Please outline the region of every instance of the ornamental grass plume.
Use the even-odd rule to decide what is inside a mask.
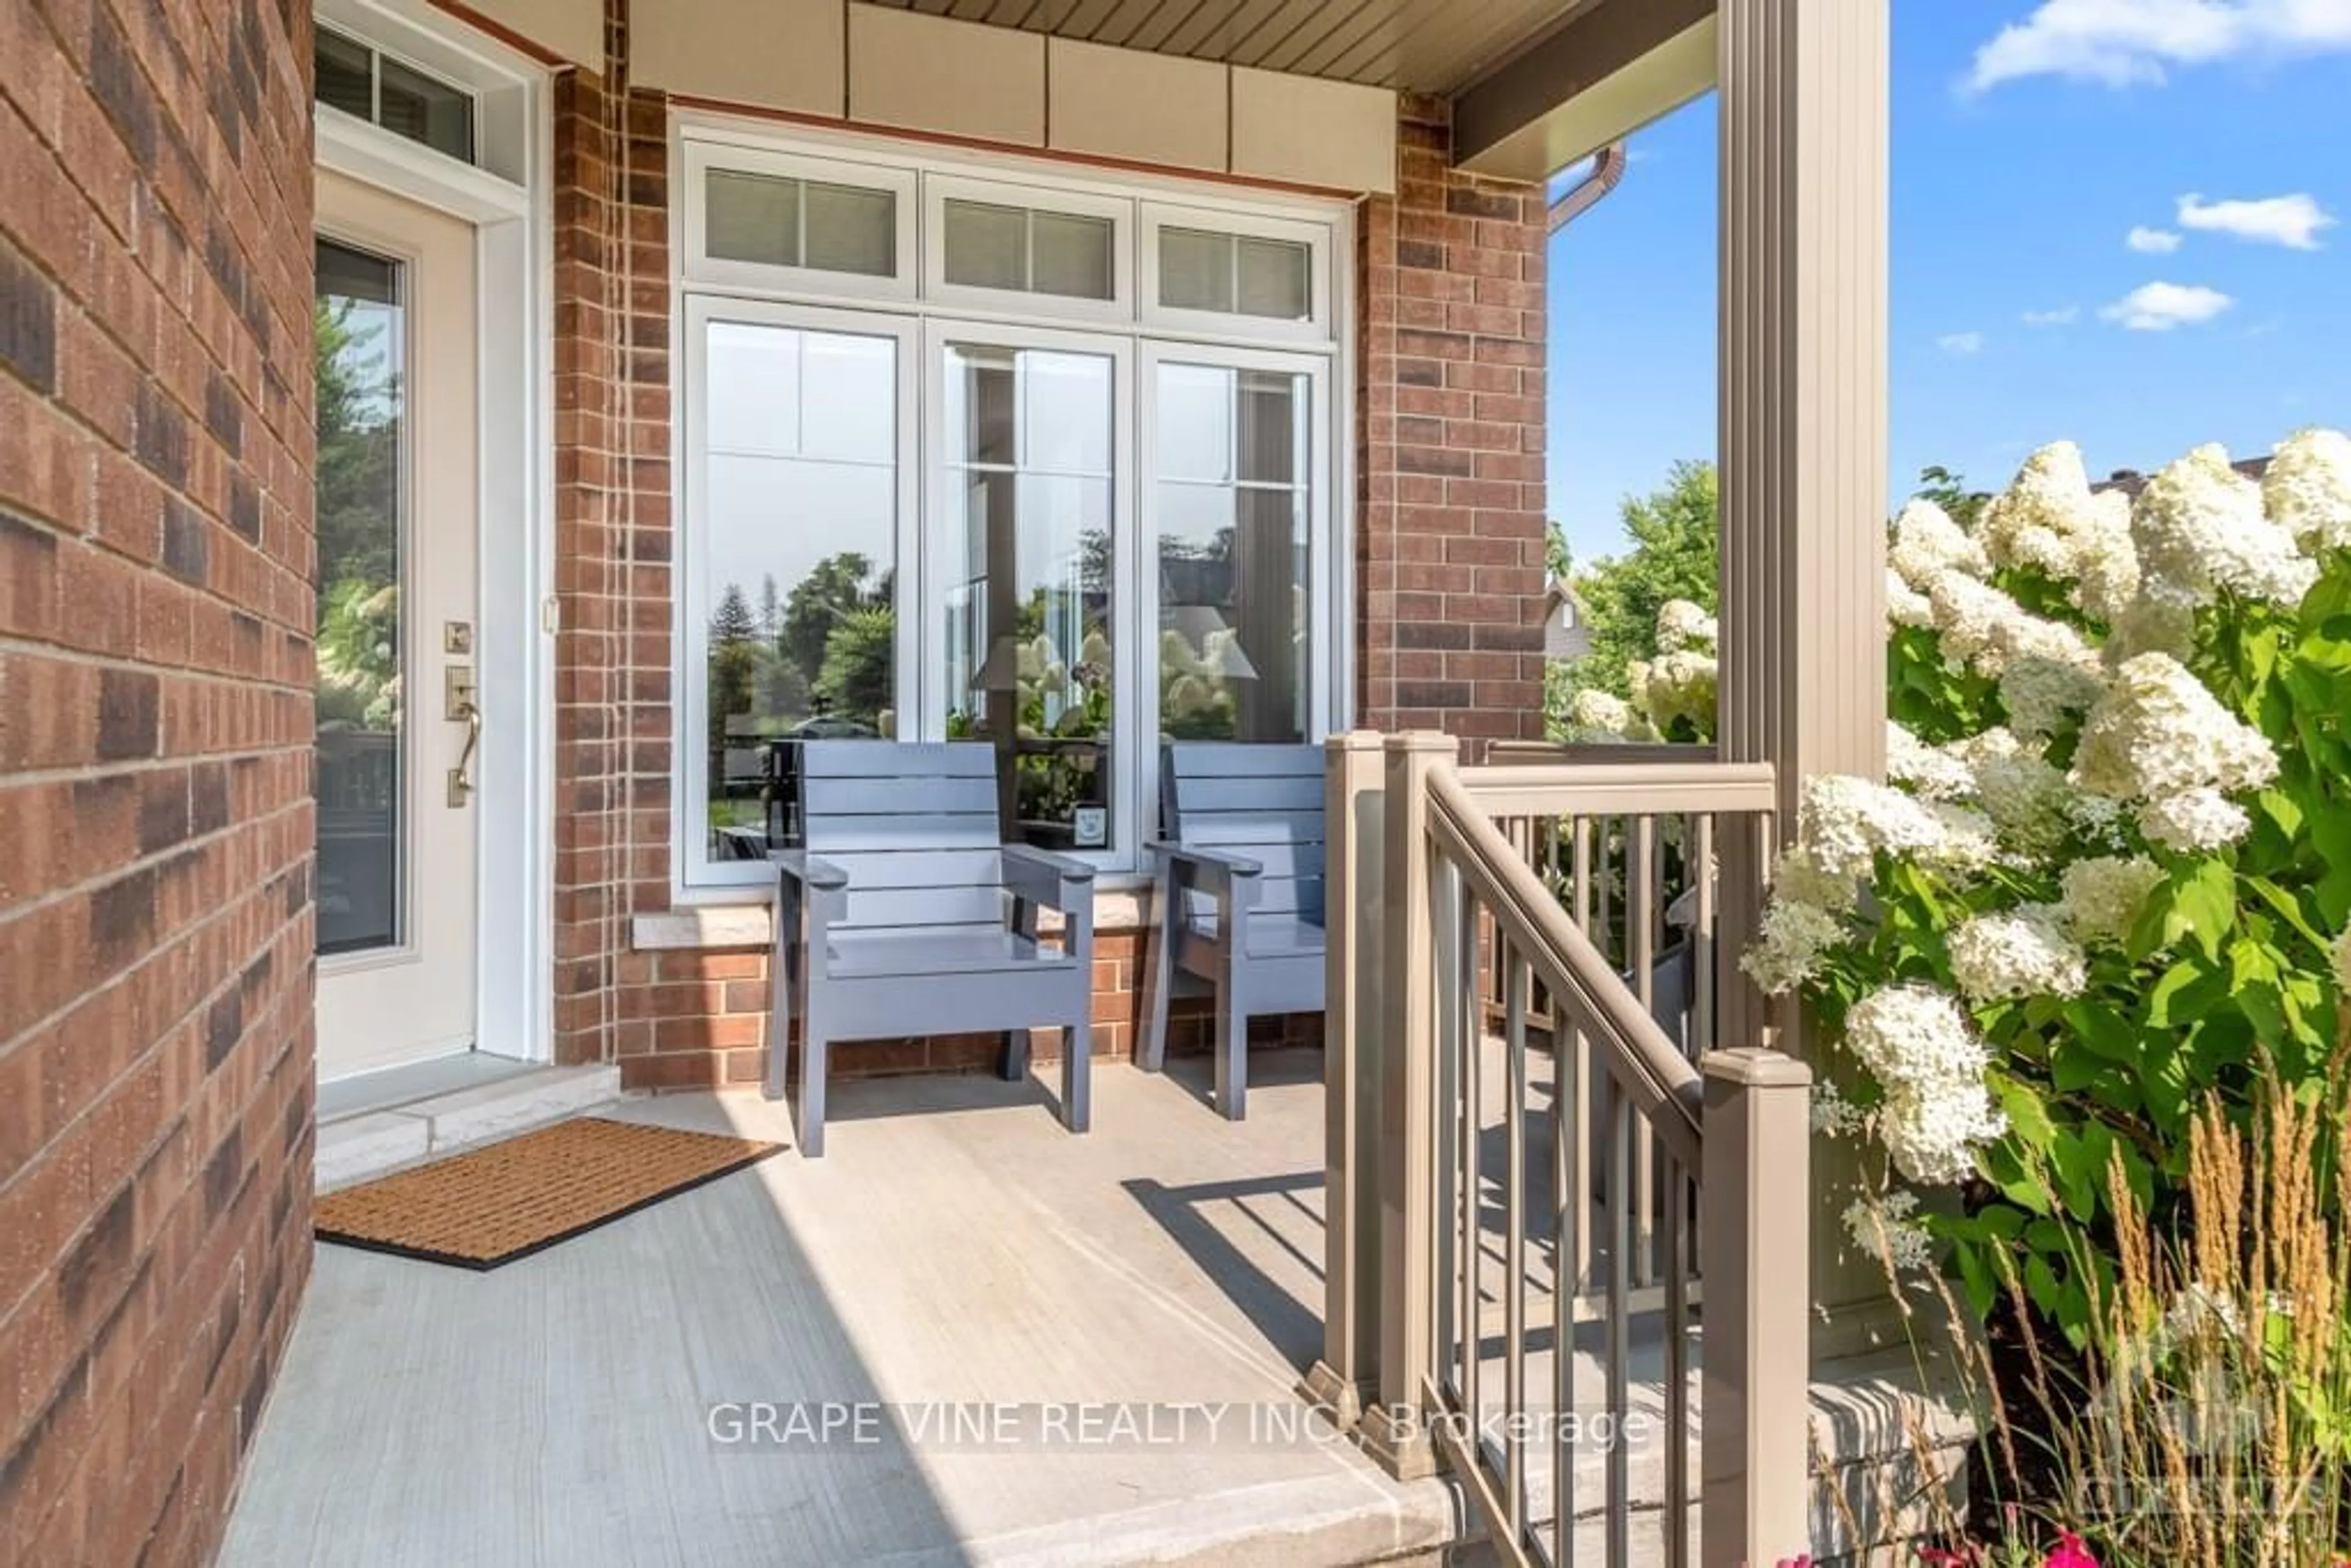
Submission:
[[[2105,1174],[2116,1229],[2106,1238],[2060,1214],[2077,1260],[2098,1274],[2098,1317],[2085,1344],[2052,1350],[2011,1265],[2003,1278],[2009,1312],[2005,1364],[1948,1295],[1943,1317],[1908,1316],[1945,1339],[1914,1347],[1956,1371],[1978,1420],[1983,1479],[2006,1506],[1979,1508],[1973,1537],[1954,1529],[1929,1561],[2141,1568],[2334,1568],[2351,1556],[2351,1101],[2338,1071],[2323,1099],[2299,1099],[2265,1068],[2253,1121],[2240,1126],[2216,1095],[2190,1122],[2185,1207],[2170,1218],[2148,1214],[2118,1157]],[[2056,1539],[2038,1559],[2029,1542]]]

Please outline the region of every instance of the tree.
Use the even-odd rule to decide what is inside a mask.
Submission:
[[[738,584],[730,583],[725,591],[710,622],[710,640],[714,645],[749,643],[758,641],[758,626],[745,594]]]
[[[842,618],[857,611],[890,603],[887,576],[872,588],[873,570],[870,559],[861,552],[845,551],[820,559],[789,591],[776,640],[779,650],[812,686],[820,679],[828,642]]]
[[[1719,501],[1716,467],[1708,461],[1686,460],[1674,464],[1665,486],[1646,497],[1626,498],[1619,514],[1633,548],[1623,556],[1600,558],[1576,581],[1591,638],[1590,652],[1570,667],[1568,690],[1595,686],[1619,696],[1627,695],[1626,669],[1633,661],[1655,658],[1657,612],[1668,600],[1687,600],[1711,612],[1718,607]]]
[[[782,609],[780,597],[775,577],[772,573],[763,574],[758,608],[758,630],[761,640],[772,646],[779,634],[782,623]]]

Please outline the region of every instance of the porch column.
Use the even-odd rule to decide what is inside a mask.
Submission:
[[[1802,779],[1825,770],[1878,775],[1884,763],[1888,19],[1887,0],[1720,0],[1718,28],[1721,188],[1719,375],[1721,554],[1720,751],[1728,760],[1770,760],[1777,768],[1782,836],[1792,835]],[[1845,1255],[1838,1215],[1853,1172],[1829,1148],[1814,1181],[1813,1298],[1826,1308],[1882,1299],[1884,1283],[1876,1263]],[[1774,1045],[1810,1061],[1793,1008],[1768,1006],[1734,967],[1750,933],[1733,927],[1721,949],[1726,1041]],[[1757,887],[1762,869],[1742,844],[1740,857],[1726,856],[1726,887]],[[1850,1343],[1865,1312],[1814,1336],[1816,1358]],[[1743,925],[1754,913],[1731,898],[1726,911]]]

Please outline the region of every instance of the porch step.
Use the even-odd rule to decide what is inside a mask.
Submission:
[[[323,1192],[565,1118],[622,1098],[617,1064],[565,1067],[518,1065],[516,1071],[459,1088],[425,1092],[387,1104],[381,1097],[339,1113],[323,1095],[316,1144],[314,1186]]]

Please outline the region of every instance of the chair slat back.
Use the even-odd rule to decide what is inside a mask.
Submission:
[[[1172,741],[1163,749],[1162,810],[1165,837],[1190,848],[1223,851],[1257,861],[1263,866],[1258,909],[1321,924],[1324,916],[1324,751],[1320,746]],[[1192,894],[1187,916],[1205,915],[1210,904],[1203,895]]]
[[[800,764],[804,840],[808,853],[840,867],[850,878],[845,918],[834,925],[838,931],[922,930],[1003,924],[1001,847],[994,747],[981,742],[906,743],[874,740],[815,740],[806,744]]]

